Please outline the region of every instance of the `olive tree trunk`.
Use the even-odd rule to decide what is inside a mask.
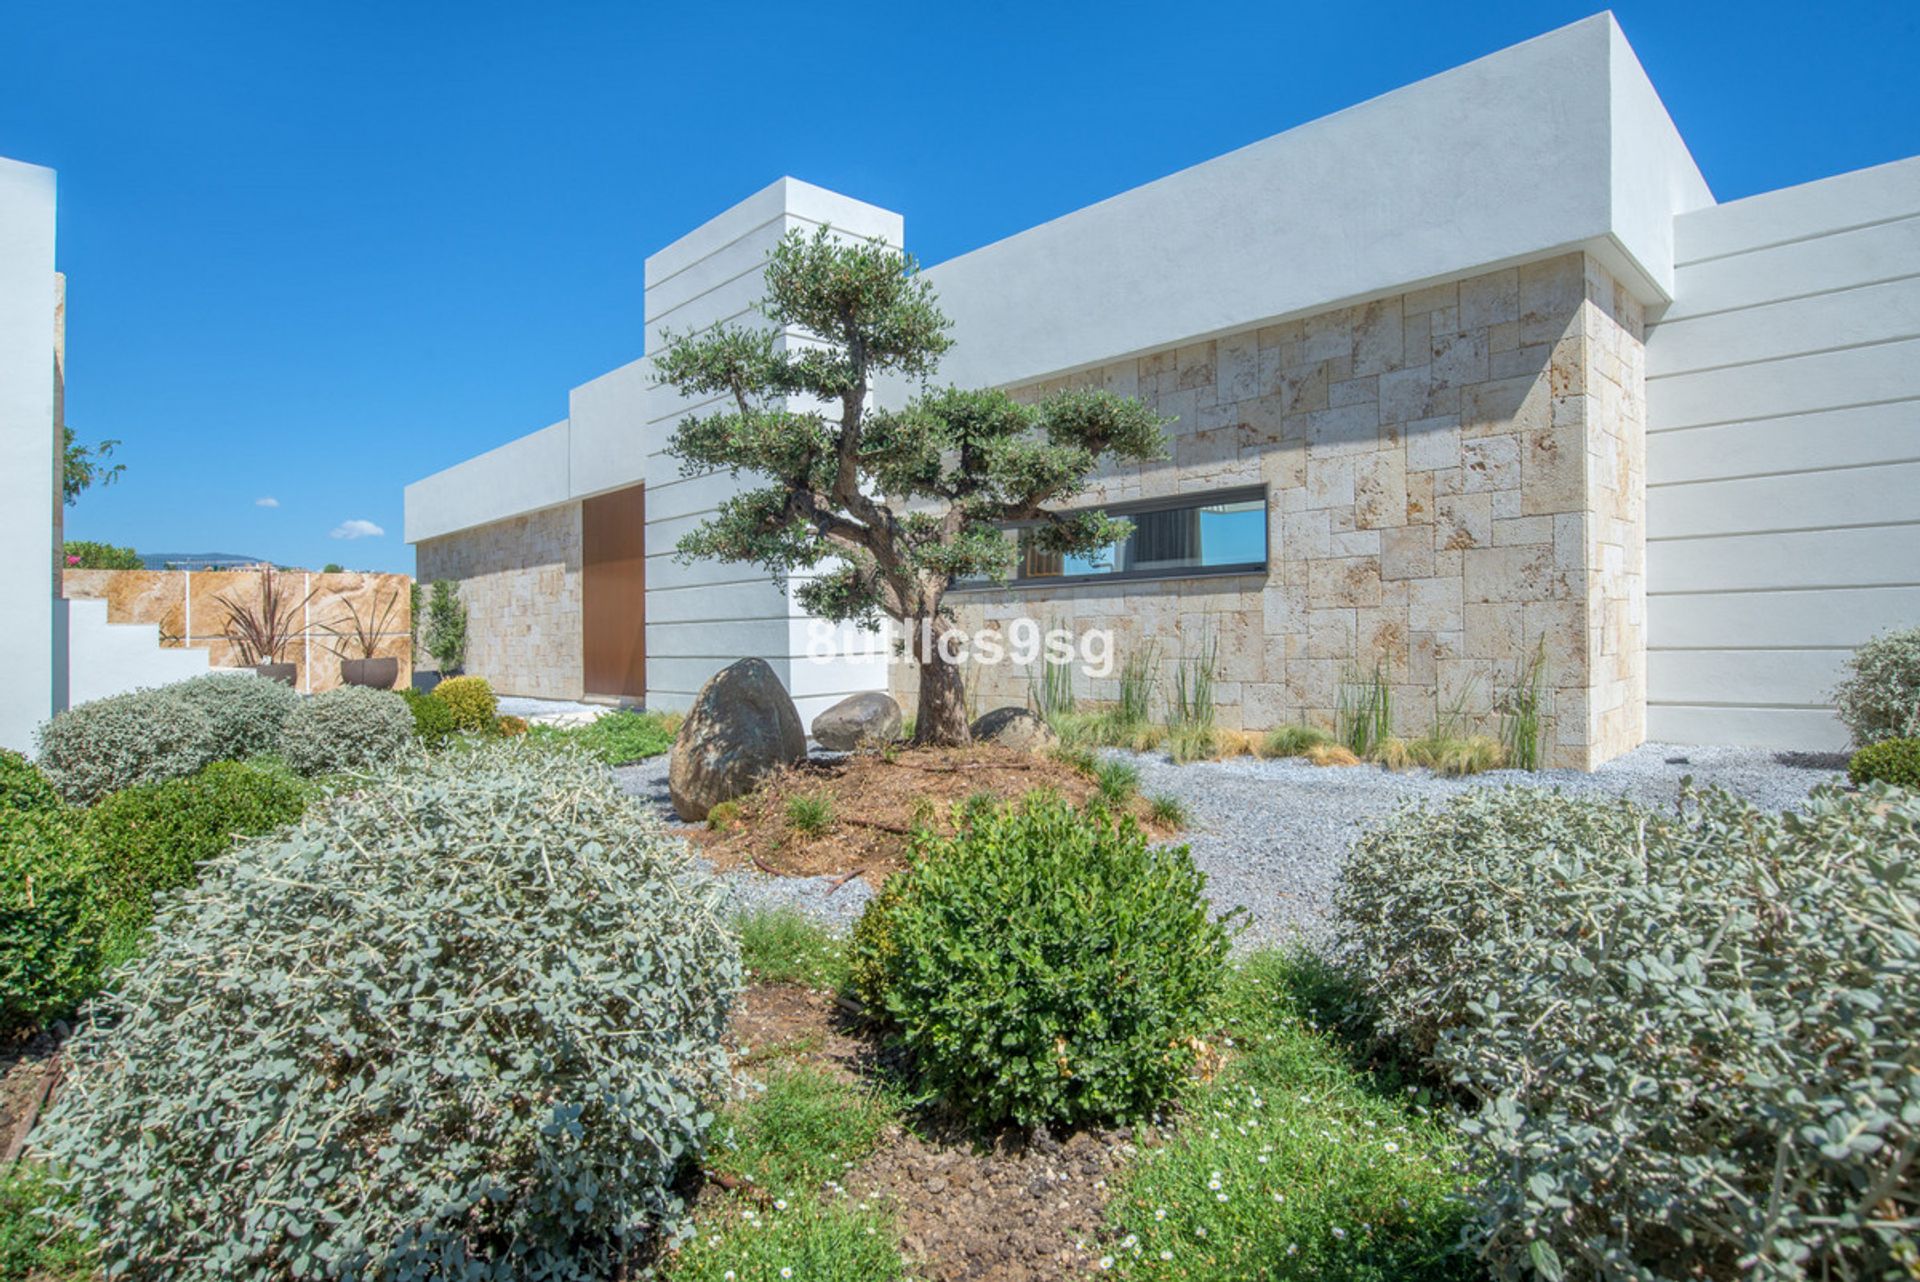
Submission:
[[[914,650],[920,673],[919,690],[913,742],[920,745],[961,746],[972,741],[966,712],[964,682],[958,666],[942,655],[938,642],[945,629],[920,626],[916,620]]]

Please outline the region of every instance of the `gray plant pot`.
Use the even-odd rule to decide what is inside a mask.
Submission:
[[[253,670],[261,677],[278,681],[290,687],[296,686],[297,680],[297,665],[290,663],[268,663],[256,665]]]
[[[398,660],[394,656],[363,659],[343,659],[341,663],[342,680],[347,684],[379,689],[393,689],[398,677]]]

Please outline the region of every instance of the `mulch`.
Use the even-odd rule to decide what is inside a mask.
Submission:
[[[737,814],[723,830],[689,829],[685,835],[721,871],[749,867],[780,876],[859,876],[877,889],[889,874],[904,867],[916,827],[950,835],[968,799],[985,792],[997,802],[1016,800],[1035,790],[1050,789],[1074,805],[1085,805],[1098,791],[1091,779],[1064,761],[989,744],[960,748],[900,748],[888,753],[862,753],[835,760],[810,760],[770,775],[754,792],[739,800]],[[801,833],[788,821],[787,806],[792,799],[823,797],[831,801],[833,821],[819,834]],[[1147,820],[1145,805],[1136,798],[1127,807],[1155,839],[1175,831]]]

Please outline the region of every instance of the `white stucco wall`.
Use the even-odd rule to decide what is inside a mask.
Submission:
[[[1672,277],[1670,231],[1673,213],[1712,203],[1707,187],[1611,14],[1601,14],[1134,189],[928,269],[959,340],[941,367],[940,379],[970,386],[1022,383],[1515,263],[1585,247],[1652,307],[1665,302]]]
[[[63,603],[68,615],[70,670],[68,697],[72,706],[124,692],[167,685],[206,674],[210,669],[208,650],[195,647],[162,648],[157,624],[110,623],[106,599],[78,599]],[[233,679],[257,679],[250,672]]]
[[[1648,337],[1649,736],[1659,739],[1808,748],[1841,748],[1846,733],[1828,709],[1828,696],[1849,649],[1878,631],[1920,625],[1920,159],[1911,159],[1687,214],[1675,220],[1677,301]]]
[[[5,601],[4,626],[0,626],[0,747],[31,752],[35,728],[64,703],[63,640],[56,588],[57,444],[54,437],[55,175],[49,169],[0,158],[0,601]]]

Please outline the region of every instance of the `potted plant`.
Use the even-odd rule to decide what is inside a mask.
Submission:
[[[378,644],[398,600],[397,593],[387,595],[383,605],[377,597],[363,616],[351,600],[341,602],[347,613],[346,622],[321,625],[334,640],[329,648],[340,657],[342,679],[346,684],[381,689],[394,689],[398,676],[398,661],[396,657],[375,657]]]
[[[297,679],[297,665],[281,660],[289,644],[299,634],[298,621],[313,592],[295,600],[268,566],[261,570],[261,584],[258,601],[238,600],[226,595],[217,595],[214,599],[228,614],[223,634],[239,650],[243,665],[251,666],[258,675],[294,686]]]

